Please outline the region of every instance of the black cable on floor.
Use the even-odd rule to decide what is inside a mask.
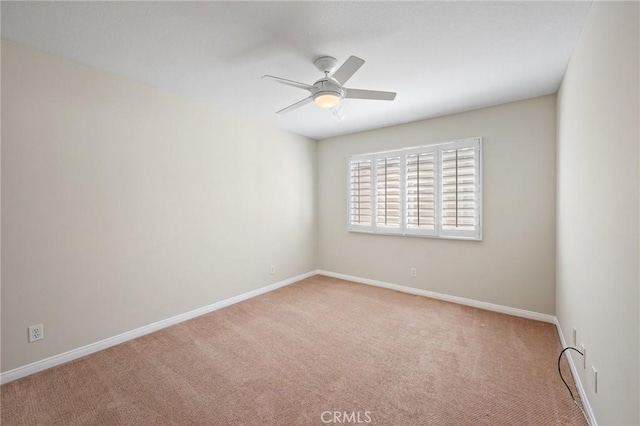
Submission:
[[[581,355],[584,356],[582,352],[577,349],[573,347],[565,347],[560,353],[558,360],[558,370],[560,377],[567,388],[569,392],[574,403],[582,412],[584,417],[588,424],[590,424],[586,414],[582,407],[578,403],[573,394],[568,384],[564,378],[561,371],[561,364],[560,366],[562,355],[568,350],[573,350],[577,352]]]

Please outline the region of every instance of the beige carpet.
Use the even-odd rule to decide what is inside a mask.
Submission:
[[[323,425],[325,421],[379,425],[542,425],[587,424],[557,374],[557,357],[561,347],[553,325],[334,279],[318,276],[0,387],[2,425]],[[563,370],[573,386],[566,362]]]

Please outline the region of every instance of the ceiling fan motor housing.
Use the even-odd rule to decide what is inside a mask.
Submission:
[[[329,56],[318,57],[314,62],[314,64],[318,70],[325,73],[325,77],[317,81],[313,84],[313,89],[311,92],[314,101],[323,96],[333,96],[338,98],[337,102],[343,98],[344,93],[339,83],[335,80],[327,76],[334,72],[337,68],[338,63],[336,58]],[[317,104],[322,104],[316,101]]]
[[[315,98],[317,95],[326,94],[333,94],[341,98],[343,97],[343,90],[339,84],[334,80],[330,78],[324,78],[315,82],[313,86],[312,96]]]

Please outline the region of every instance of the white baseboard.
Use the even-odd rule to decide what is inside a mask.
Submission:
[[[566,357],[568,360],[572,375],[580,396],[584,410],[587,416],[589,425],[592,426],[597,426],[597,422],[591,406],[587,397],[584,387],[582,383],[576,367],[572,356],[568,355]],[[568,346],[565,339],[559,322],[556,317],[555,323],[557,330],[559,336],[561,341],[562,347],[565,348]]]
[[[327,271],[322,270],[318,270],[318,274],[350,281],[394,290],[406,293],[423,296],[431,298],[468,306],[510,315],[541,321],[556,324],[556,316],[491,303],[455,296],[414,288],[385,282]]]
[[[274,283],[270,285],[217,302],[201,308],[153,323],[76,349],[75,349],[23,366],[16,368],[0,374],[0,384],[4,384],[71,361],[130,340],[217,310],[257,296],[277,289],[317,274],[317,269],[312,271]]]

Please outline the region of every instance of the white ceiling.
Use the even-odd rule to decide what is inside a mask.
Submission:
[[[159,2],[1,2],[2,37],[229,110],[314,139],[320,139],[523,99],[556,92],[590,7],[590,2]],[[398,92],[394,102],[347,99],[343,101],[344,119],[338,122],[331,113],[310,104],[284,115],[274,115],[276,111],[307,96],[308,92],[259,78],[265,73],[311,84],[323,75],[313,66],[313,59],[323,55],[333,55],[341,63],[353,54],[367,61],[348,83],[348,87]]]

